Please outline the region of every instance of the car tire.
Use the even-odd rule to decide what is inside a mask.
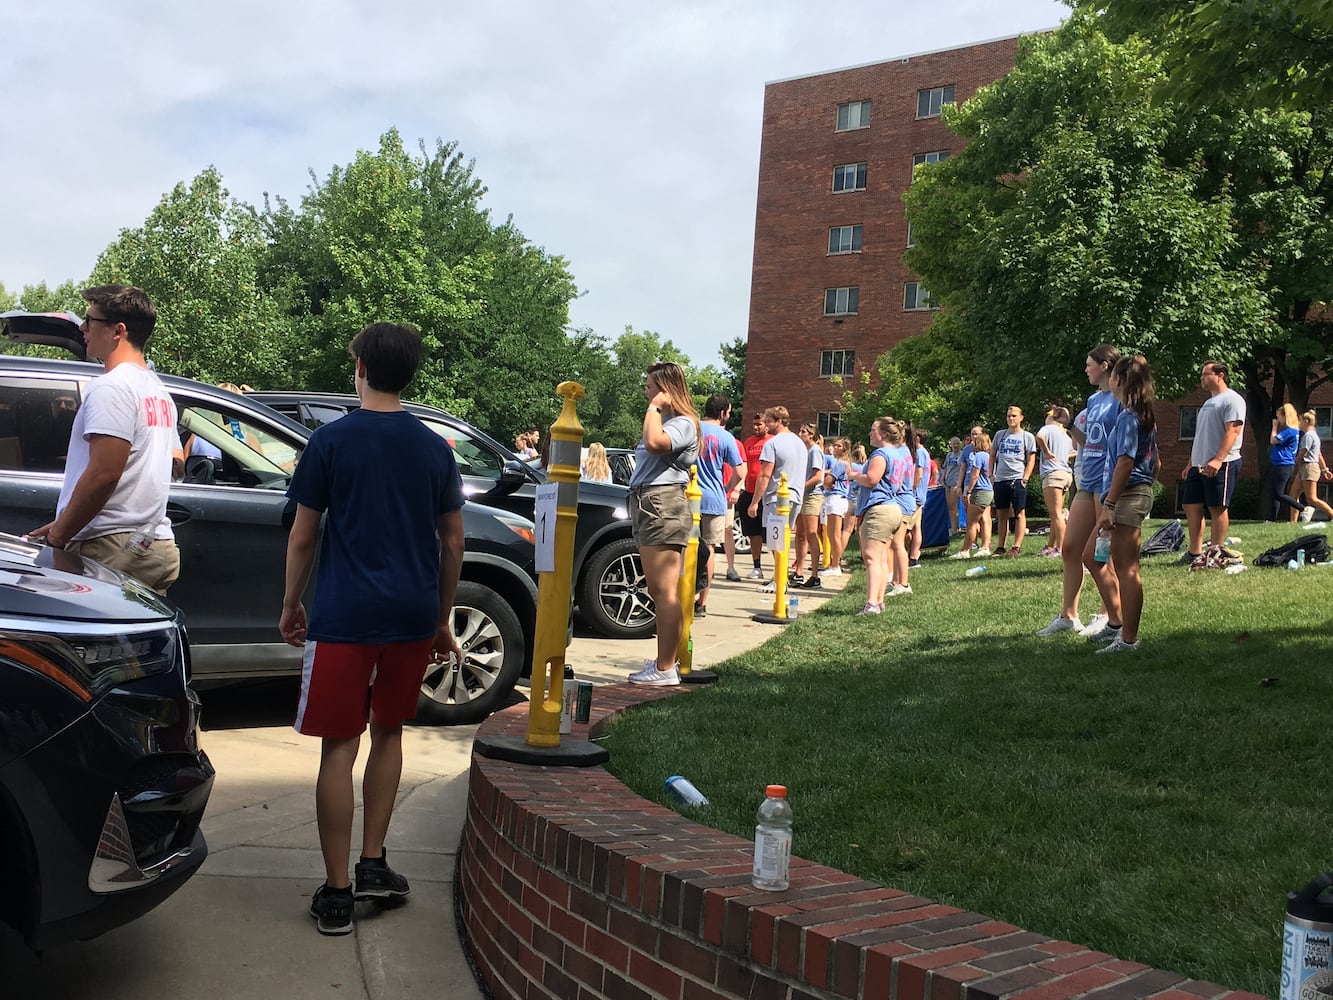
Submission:
[[[636,541],[631,537],[610,541],[591,554],[585,564],[579,586],[578,605],[582,619],[598,634],[610,638],[641,638],[651,636],[656,628],[655,608],[649,596]]]
[[[416,718],[418,722],[436,725],[459,725],[479,722],[503,705],[511,694],[523,668],[525,640],[521,624],[516,614],[499,593],[479,583],[460,580],[454,604],[453,621],[454,634],[463,650],[463,664],[432,662],[423,679]]]

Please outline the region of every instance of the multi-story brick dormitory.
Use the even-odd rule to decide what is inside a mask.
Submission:
[[[789,407],[794,422],[815,420],[823,433],[838,433],[843,386],[831,380],[874,370],[877,358],[902,340],[926,331],[933,316],[929,292],[901,259],[913,240],[902,202],[916,164],[934,162],[962,150],[965,140],[946,129],[939,115],[944,103],[966,101],[980,88],[1004,76],[1015,64],[1017,36],[769,83],[765,89],[747,350],[745,403],[748,411],[779,404]],[[1189,461],[1194,413],[1204,397],[1200,391],[1178,403],[1160,406],[1161,481],[1172,489],[1181,468]],[[1333,386],[1323,386],[1312,398],[1327,459],[1333,465]],[[1242,478],[1257,478],[1260,466],[1252,427],[1245,427]],[[1272,413],[1252,415],[1267,427]]]

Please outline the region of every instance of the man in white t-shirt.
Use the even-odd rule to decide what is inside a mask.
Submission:
[[[87,385],[71,431],[64,480],[54,520],[29,533],[28,537],[93,559],[129,575],[162,595],[179,575],[180,558],[166,509],[173,468],[173,454],[181,447],[176,428],[176,407],[168,391],[148,367],[143,350],[156,325],[156,309],[141,288],[107,284],[82,291],[88,306],[82,330],[89,357],[103,361],[104,373]]]
[[[759,471],[748,513],[751,518],[758,517],[762,501],[764,526],[776,514],[778,489],[784,474],[789,492],[789,506],[788,525],[794,529],[801,510],[808,457],[807,447],[796,434],[789,430],[790,413],[783,405],[766,408],[763,414],[765,429],[770,436],[764,443],[760,457]],[[788,567],[778,566],[775,572],[784,572]]]

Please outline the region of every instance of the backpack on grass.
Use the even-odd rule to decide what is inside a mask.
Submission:
[[[1139,554],[1142,557],[1178,552],[1185,540],[1185,533],[1179,520],[1175,519],[1164,524],[1143,544]]]
[[[1304,551],[1306,564],[1329,562],[1332,554],[1326,537],[1322,534],[1316,533],[1302,536],[1280,546],[1268,550],[1254,560],[1255,566],[1270,567],[1284,567],[1291,561],[1296,559],[1298,551]]]

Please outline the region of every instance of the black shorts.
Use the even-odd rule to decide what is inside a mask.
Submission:
[[[753,499],[753,493],[748,491],[742,491],[739,495],[735,508],[744,536],[751,538],[761,537],[765,534],[763,526],[763,506],[761,501],[757,516],[751,517],[748,512],[749,507]]]
[[[996,511],[1011,509],[1015,515],[1025,510],[1027,495],[1027,490],[1025,481],[1021,479],[1011,479],[994,481],[994,507]]]
[[[1182,491],[1182,505],[1202,505],[1215,509],[1225,509],[1229,508],[1240,469],[1240,459],[1223,464],[1215,476],[1204,476],[1197,466],[1189,468]]]

